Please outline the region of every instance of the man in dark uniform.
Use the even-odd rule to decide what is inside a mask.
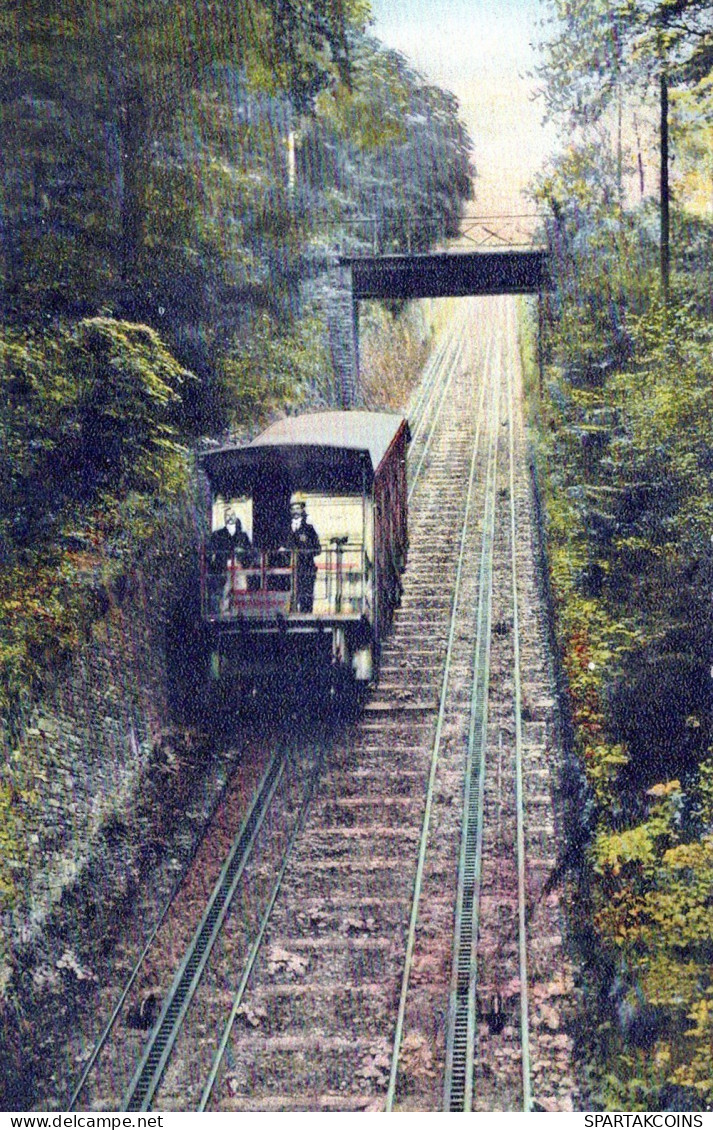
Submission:
[[[317,568],[314,558],[321,553],[321,545],[315,529],[308,521],[305,502],[291,505],[291,531],[289,546],[294,555],[295,595],[296,610],[305,613],[311,613],[313,609],[314,591]]]
[[[254,562],[254,553],[250,539],[243,529],[240,521],[232,510],[226,510],[225,526],[212,532],[208,543],[207,556],[208,583],[211,611],[217,611],[216,604],[219,604],[221,594],[225,595],[224,590],[235,570],[249,568]],[[235,587],[242,588],[242,584]]]

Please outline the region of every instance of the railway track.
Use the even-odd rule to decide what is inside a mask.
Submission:
[[[228,782],[223,800],[200,848],[193,871],[188,873],[163,910],[85,1064],[68,1104],[68,1110],[83,1106],[117,1109],[123,1094],[123,1110],[149,1110],[180,1034],[214,952],[237,914],[240,922],[239,932],[246,942],[246,962],[259,935],[266,911],[277,896],[282,876],[281,870],[306,813],[312,789],[319,774],[323,746],[318,742],[281,742],[270,755],[256,748],[255,753],[267,766],[248,803]],[[136,1020],[142,1004],[164,1001],[145,1025]],[[196,918],[195,907],[204,907],[194,930],[185,937],[185,921]],[[258,880],[246,874],[248,865],[262,870]],[[205,887],[205,877],[217,871],[212,887]],[[178,944],[186,949],[177,949],[174,931],[179,920]],[[191,889],[198,878],[199,890]],[[147,1039],[141,1031],[150,1028]],[[269,869],[277,861],[277,871]]]
[[[393,1046],[386,1109],[447,1110],[568,1109],[574,1092],[563,1002],[572,984],[556,897],[545,895],[547,878],[556,861],[555,826],[550,767],[542,760],[551,750],[551,719],[543,625],[532,615],[537,605],[520,405],[519,364],[512,303],[504,303],[496,321],[500,328],[484,378],[490,383],[491,411],[486,415],[481,470],[483,489],[480,506],[477,594],[471,642],[472,660],[449,690],[446,670],[441,699],[448,698],[456,756],[453,768],[444,760],[439,792],[460,815],[460,849],[444,838],[445,822],[430,830],[425,820],[420,852],[428,857],[420,893],[421,914],[413,913],[402,983],[400,1014]],[[451,949],[446,953],[440,926],[449,905],[456,906]],[[458,858],[457,890],[448,887],[448,859]],[[430,1070],[424,1070],[424,1049],[430,1050]],[[444,972],[450,970],[447,1001]],[[461,704],[467,686],[468,710]]]
[[[382,656],[381,682],[359,721],[341,734],[290,743],[272,759],[180,963],[167,960],[135,978],[74,1093],[76,1105],[114,1109],[121,1094],[126,1109],[344,1110],[449,1109],[565,1109],[572,1098],[570,1051],[560,1004],[570,987],[556,899],[539,899],[555,857],[553,807],[542,759],[549,741],[543,629],[520,630],[520,604],[531,610],[537,602],[530,552],[513,311],[496,300],[475,324],[473,303],[463,303],[413,402],[409,492],[411,515],[410,555],[402,602]],[[152,985],[161,1009],[148,1038],[126,1029],[127,1008]]]

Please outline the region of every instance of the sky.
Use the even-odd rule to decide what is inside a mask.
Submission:
[[[478,173],[475,202],[468,207],[470,212],[494,214],[533,210],[521,193],[554,145],[551,131],[542,127],[543,105],[534,99],[537,81],[529,75],[538,60],[533,46],[543,34],[537,25],[545,10],[540,0],[371,0],[374,20],[371,30],[382,42],[404,53],[428,80],[453,92],[460,101],[462,117],[473,139],[475,164]]]

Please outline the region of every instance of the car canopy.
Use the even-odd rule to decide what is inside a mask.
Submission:
[[[370,488],[382,462],[395,440],[404,432],[409,440],[408,425],[402,415],[361,411],[313,413],[281,419],[246,445],[229,445],[204,453],[200,458],[200,463],[207,475],[214,493],[226,496],[253,495],[257,486],[272,479],[287,480],[291,490],[329,493],[358,493]]]

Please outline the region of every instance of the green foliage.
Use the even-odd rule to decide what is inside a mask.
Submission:
[[[0,579],[0,711],[11,728],[18,703],[41,685],[45,669],[66,657],[78,644],[94,618],[105,611],[105,588],[130,563],[137,543],[149,537],[162,522],[162,508],[186,488],[187,460],[175,422],[180,413],[181,391],[191,380],[150,328],[99,318],[85,320],[54,335],[6,333],[0,341],[0,513],[4,561]]]
[[[687,212],[693,212],[691,219],[695,222],[695,215],[705,216],[710,200],[710,185],[713,174],[713,75],[709,75],[692,91],[685,89],[672,92],[671,107],[671,137],[676,159],[674,168],[677,195],[686,202]],[[711,267],[699,261],[698,266],[707,274]]]
[[[571,124],[587,125],[601,117],[607,106],[625,90],[645,86],[661,71],[662,61],[672,75],[680,81],[696,85],[713,70],[713,34],[708,0],[548,0],[549,22],[552,32],[544,46],[545,59],[540,72],[546,80],[545,94],[551,113],[566,116]]]
[[[120,495],[130,491],[172,491],[183,474],[183,451],[177,443],[176,421],[181,398],[179,390],[191,379],[149,328],[95,317],[55,335],[26,335],[10,332],[0,342],[0,432],[3,441],[0,458],[0,507],[10,544],[29,545],[75,505],[93,501],[104,489]]]
[[[179,483],[182,471],[182,450],[176,441],[175,421],[179,418],[180,389],[191,377],[166,350],[155,332],[145,327],[95,318],[81,323],[67,336],[63,360],[71,375],[73,428],[78,429],[79,453],[84,480],[91,476],[93,490],[107,486],[120,495],[131,491],[172,492]]]
[[[360,376],[364,403],[373,409],[400,411],[408,402],[416,375],[423,370],[431,345],[432,326],[424,315],[421,303],[406,304],[395,312],[388,310],[381,302],[362,303],[360,311]]]
[[[540,177],[535,194],[552,212],[546,228],[557,289],[550,313],[556,317],[558,337],[566,351],[567,371],[578,388],[598,388],[609,367],[625,364],[631,352],[629,319],[647,310],[658,269],[655,226],[647,208],[629,212],[620,207],[616,162],[607,146],[599,140],[568,147],[550,171]]]
[[[355,231],[354,215],[374,214],[383,246],[422,248],[456,231],[463,199],[470,194],[469,144],[452,97],[425,84],[400,57],[360,34],[369,9],[361,0],[329,0],[297,5],[268,0],[230,5],[221,0],[205,10],[185,1],[167,9],[158,1],[103,4],[100,20],[85,0],[43,5],[32,1],[0,14],[0,134],[6,172],[0,185],[4,221],[0,253],[0,278],[9,322],[46,331],[48,319],[67,321],[104,314],[154,327],[175,356],[199,378],[183,395],[183,427],[193,435],[216,434],[234,425],[222,380],[225,360],[262,312],[286,327],[298,311],[305,250],[331,249]],[[290,164],[290,137],[296,145],[295,165]]]
[[[383,48],[377,41],[364,36],[356,38],[352,59],[352,85],[347,93],[342,88],[320,95],[316,115],[303,132],[300,150],[299,180],[305,185],[309,200],[330,216],[334,230],[329,234],[348,247],[373,246],[382,251],[426,250],[433,244],[458,234],[462,205],[472,194],[471,142],[458,116],[458,104],[453,96],[426,83],[398,53]],[[369,217],[361,224],[344,223],[356,217]]]
[[[316,315],[306,315],[286,331],[281,331],[269,314],[263,312],[251,323],[249,333],[236,342],[221,362],[221,376],[231,419],[237,429],[263,424],[278,412],[293,411],[308,404],[333,404],[333,392],[325,383],[332,366],[325,349],[325,327]]]
[[[601,987],[588,1021],[595,1101],[609,1109],[660,1109],[669,1103],[711,1104],[713,1089],[709,1050],[712,1042],[713,862],[710,747],[713,743],[713,695],[711,691],[713,481],[710,451],[713,357],[710,293],[711,224],[682,211],[673,214],[671,297],[663,304],[658,283],[658,213],[650,204],[626,208],[626,156],[607,132],[606,110],[657,74],[664,57],[676,81],[699,82],[708,32],[696,34],[704,5],[638,2],[618,6],[575,3],[553,4],[561,21],[545,66],[551,109],[583,128],[538,184],[537,192],[552,213],[547,228],[557,283],[545,316],[546,386],[536,408],[546,480],[550,570],[574,732],[591,806],[590,841],[580,875],[579,895],[588,913],[584,955]],[[706,112],[678,116],[675,129],[696,150],[696,130],[707,129]]]
[[[46,328],[48,318],[74,319],[102,314],[153,326],[199,381],[184,399],[185,421],[198,434],[226,427],[224,405],[213,381],[223,349],[229,345],[245,306],[277,310],[295,296],[295,261],[301,250],[303,224],[288,191],[285,138],[301,112],[310,112],[320,89],[349,81],[349,37],[364,24],[369,8],[362,0],[330,0],[294,5],[278,0],[251,0],[235,5],[220,0],[206,7],[184,1],[167,7],[158,0],[88,4],[84,1],[31,3],[7,6],[0,15],[0,131],[5,171],[0,188],[4,224],[0,252],[0,277],[7,316],[15,325]]]
[[[0,912],[9,909],[13,904],[17,896],[14,873],[16,864],[22,862],[24,857],[22,827],[14,794],[10,786],[0,782]]]
[[[711,740],[710,665],[710,545],[713,490],[709,453],[711,348],[709,322],[692,302],[660,308],[654,290],[646,311],[626,315],[626,362],[584,372],[580,337],[563,336],[556,341],[566,367],[551,381],[548,400],[538,409],[545,422],[550,473],[548,516],[551,573],[578,751],[595,806],[596,822],[582,894],[589,898],[601,969],[623,969],[630,992],[612,1019],[606,1008],[596,1039],[598,1100],[609,1108],[658,1109],[671,1088],[681,1088],[698,1103],[711,1102],[713,1087],[708,1051],[712,1037],[710,964],[713,953],[713,842],[711,838],[711,763],[704,753]],[[682,778],[660,781],[667,768]],[[582,291],[570,300],[582,303]]]
[[[649,789],[651,811],[646,821],[617,835],[600,830],[593,848],[594,871],[602,878],[595,895],[595,923],[604,943],[618,948],[638,980],[638,1003],[656,1011],[657,1021],[655,1049],[653,1059],[661,1085],[689,1087],[704,1103],[713,1097],[713,1075],[708,1052],[713,1034],[713,985],[709,968],[713,954],[713,909],[710,904],[710,893],[713,888],[713,837],[709,832],[697,840],[683,841],[681,818],[685,798],[678,780]],[[702,767],[699,788],[707,789],[711,761]],[[627,1053],[621,1048],[615,1052],[620,1074]]]

